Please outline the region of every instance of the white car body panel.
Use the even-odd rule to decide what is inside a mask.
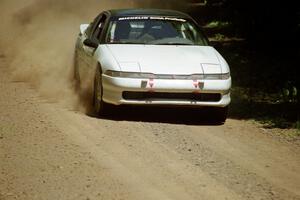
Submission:
[[[158,79],[153,81],[154,86],[152,88],[150,85],[151,80],[145,79],[138,79],[118,78],[114,78],[104,75],[103,76],[103,86],[104,90],[103,99],[104,101],[115,105],[128,104],[150,104],[177,105],[196,106],[194,105],[203,106],[208,106],[223,107],[227,106],[230,102],[230,96],[229,89],[231,86],[231,78],[225,81],[219,80],[209,80],[203,81],[205,86],[201,89],[199,88],[195,88],[193,80],[164,80]],[[122,94],[123,91],[147,92],[151,93],[155,92],[178,93],[220,93],[222,97],[220,101],[214,102],[200,102],[189,100],[178,99],[178,100],[159,99],[145,100],[127,100],[123,99]],[[146,88],[141,86],[143,81],[147,82]],[[196,82],[202,82],[200,79]]]
[[[224,72],[223,72],[218,58],[213,48],[208,46],[204,46],[162,45],[137,45],[113,44],[111,45],[106,45],[107,48],[111,53],[115,59],[119,64],[121,71],[138,72],[147,72],[157,74],[199,74],[208,73],[212,74],[223,73],[227,73],[229,69],[223,68]],[[208,68],[206,64],[211,64]]]

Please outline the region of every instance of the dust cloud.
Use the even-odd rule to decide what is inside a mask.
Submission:
[[[175,1],[165,1],[162,3],[156,0],[146,0],[144,1],[134,0],[65,0],[1,0],[0,5],[0,17],[2,20],[0,31],[0,51],[4,52],[9,62],[9,68],[15,81],[29,82],[34,88],[38,90],[39,94],[49,100],[61,103],[77,109],[80,107],[80,101],[74,90],[72,76],[74,47],[80,24],[90,22],[97,14],[106,9],[144,7],[171,8],[176,5]]]

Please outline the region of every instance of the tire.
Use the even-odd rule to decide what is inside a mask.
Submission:
[[[95,113],[98,117],[103,116],[108,113],[108,107],[107,103],[104,102],[102,98],[103,98],[103,94],[102,77],[101,78],[102,73],[100,68],[98,65],[95,75],[94,84],[93,101],[93,105]]]
[[[217,123],[224,124],[227,118],[228,114],[228,106],[224,107],[215,108],[214,117],[215,118]]]
[[[79,71],[78,67],[79,69],[78,61],[77,52],[75,49],[73,64],[73,69],[74,75],[73,73],[74,82],[74,86],[76,91],[80,90],[80,80]]]

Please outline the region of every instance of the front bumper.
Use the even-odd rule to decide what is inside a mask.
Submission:
[[[103,92],[103,100],[108,103],[116,105],[126,104],[147,105],[167,105],[190,106],[205,106],[224,107],[228,105],[231,101],[230,97],[231,79],[223,80],[193,80],[153,79],[143,79],[121,78],[112,77],[102,74]],[[133,99],[125,99],[123,93],[124,92],[143,92],[153,94],[157,93],[161,94],[163,93],[168,94],[172,93],[177,94],[174,98],[166,98],[162,95],[153,95],[155,97],[151,98],[152,95],[143,95],[149,98]],[[185,98],[187,93],[196,94],[220,94],[220,98],[217,100],[210,101],[206,99],[205,102],[198,98]],[[181,97],[176,98],[176,96],[180,96],[180,94],[186,94]]]

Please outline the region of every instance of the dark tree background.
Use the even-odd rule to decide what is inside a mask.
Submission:
[[[216,38],[219,45],[215,47],[222,53],[230,64],[233,80],[233,104],[231,107],[231,116],[238,118],[252,118],[270,121],[274,126],[283,127],[288,127],[295,126],[300,129],[300,73],[300,8],[295,1],[247,0],[207,0],[206,5],[191,7],[190,13],[203,27],[211,22],[221,22],[213,27],[206,27],[206,32],[210,38]]]
[[[191,11],[191,14],[199,20],[201,24],[214,20],[227,21],[232,23],[230,32],[231,36],[237,36],[246,38],[251,45],[266,48],[274,47],[274,48],[279,49],[282,47],[287,47],[290,49],[298,49],[299,41],[300,6],[297,5],[296,1],[289,1],[253,0],[249,1],[237,0],[207,0],[206,6],[199,7],[195,10]]]

